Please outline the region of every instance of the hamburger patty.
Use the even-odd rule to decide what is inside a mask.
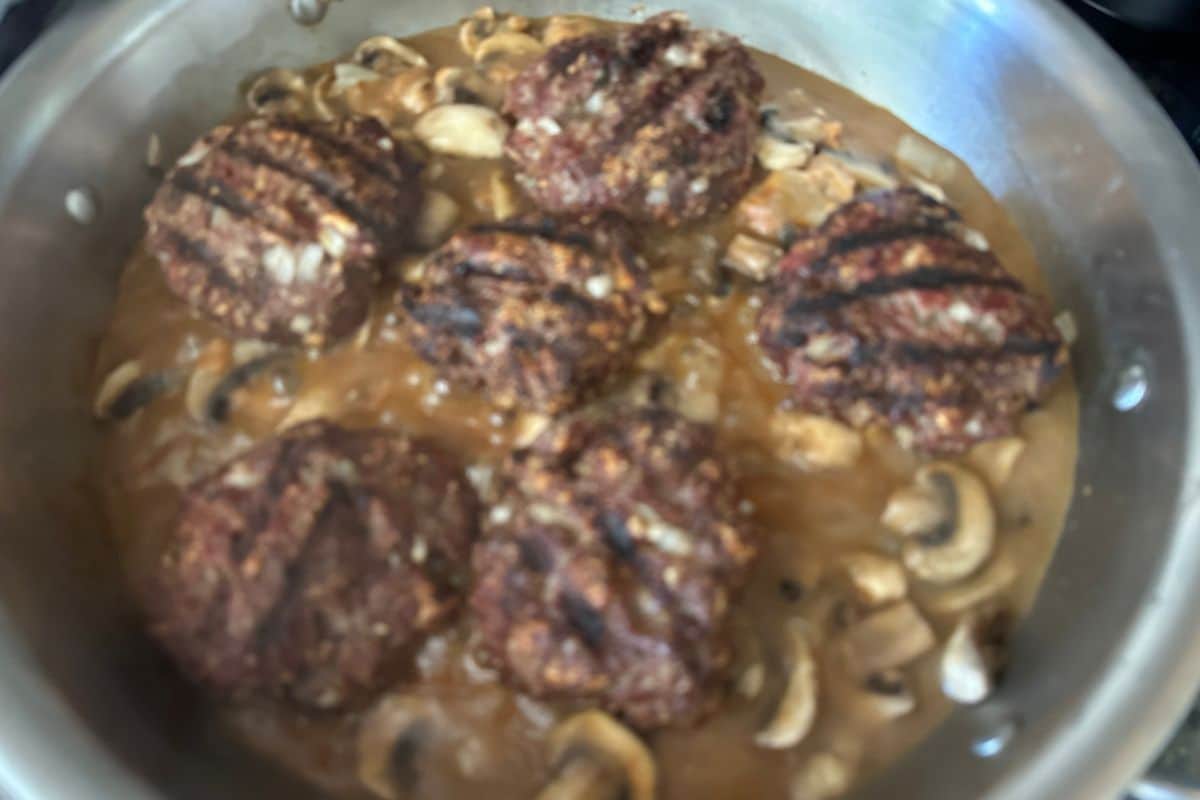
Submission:
[[[418,165],[374,118],[351,118],[327,124],[273,116],[219,127],[195,144],[171,170],[146,212],[148,249],[157,256],[170,291],[235,334],[289,344],[319,346],[353,332],[366,318],[371,289],[378,279],[379,258],[404,244],[422,198]]]
[[[455,462],[428,442],[380,430],[350,431],[324,421],[306,423],[260,444],[186,490],[177,523],[148,600],[153,631],[190,677],[224,694],[273,694],[310,708],[332,709],[364,699],[394,676],[397,660],[456,610],[465,582],[468,553],[476,531],[477,499]]]
[[[894,427],[901,440],[932,453],[959,453],[979,441],[1012,433],[1018,415],[1043,399],[1067,363],[1068,351],[1046,302],[1028,292],[988,250],[972,246],[956,212],[910,188],[867,194],[837,209],[821,227],[797,240],[783,259],[758,320],[759,342],[791,387],[793,403],[802,410],[836,416],[858,427],[878,422]]]
[[[510,83],[504,107],[518,122],[507,140],[507,152],[517,165],[521,184],[541,207],[553,213],[589,214],[612,210],[633,219],[675,224],[727,207],[747,189],[752,177],[756,137],[759,131],[757,106],[765,85],[747,50],[732,37],[717,32],[692,30],[681,14],[664,14],[616,34],[573,38],[559,43]]]
[[[609,220],[585,225],[536,218],[478,226],[459,233],[425,261],[418,280],[400,291],[410,320],[410,338],[417,352],[449,379],[485,390],[490,401],[499,406],[559,412],[593,393],[632,360],[634,347],[642,337],[658,301],[649,289],[646,265],[630,247],[624,227]]]
[[[536,696],[576,699],[599,704],[642,728],[692,721],[710,710],[731,655],[727,626],[729,609],[756,552],[755,539],[735,511],[735,495],[727,468],[716,452],[712,430],[660,408],[624,409],[603,417],[590,412],[565,418],[544,432],[528,449],[514,452],[502,470],[484,532],[472,555],[475,581],[471,604],[486,655],[516,688]]]

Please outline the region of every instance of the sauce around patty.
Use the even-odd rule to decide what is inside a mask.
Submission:
[[[782,410],[788,393],[755,342],[762,289],[723,265],[738,234],[769,242],[750,198],[771,177],[758,166],[749,196],[727,211],[677,228],[641,222],[634,236],[667,312],[613,392],[633,394],[663,384],[683,414],[714,425],[719,448],[734,470],[742,513],[758,532],[760,556],[733,607],[735,662],[720,709],[700,725],[645,732],[663,797],[827,796],[883,767],[930,731],[952,707],[939,686],[940,653],[964,613],[986,605],[1019,614],[1029,608],[1059,535],[1072,493],[1078,434],[1078,397],[1069,369],[1043,404],[1020,419],[1021,450],[1009,477],[992,481],[1000,447],[980,448],[956,460],[983,479],[995,517],[995,541],[981,568],[947,586],[907,576],[905,596],[870,609],[858,600],[850,566],[863,552],[898,566],[903,541],[880,520],[891,496],[913,483],[927,458],[911,454],[880,428],[861,433],[861,451],[849,466],[815,464],[800,435],[797,454],[788,448],[797,417]],[[479,481],[546,422],[540,414],[494,405],[486,394],[446,382],[411,348],[397,288],[452,231],[533,211],[506,159],[432,153],[422,176],[427,190],[422,249],[390,263],[362,330],[326,351],[277,350],[227,334],[170,293],[154,257],[142,249],[130,259],[95,369],[97,391],[112,400],[115,386],[137,386],[154,399],[143,406],[127,389],[100,409],[111,416],[101,480],[116,543],[136,591],[144,591],[173,524],[184,488],[259,442],[300,422],[323,417],[352,428],[383,427],[431,437],[460,458]],[[532,797],[552,775],[551,732],[579,706],[533,699],[507,689],[475,656],[477,641],[467,614],[428,639],[414,656],[414,674],[378,702],[416,710],[433,727],[410,752],[422,796]],[[770,55],[754,52],[769,103],[799,103],[824,126],[840,126],[829,149],[862,191],[881,179],[933,183],[1014,276],[1039,295],[1046,287],[1031,249],[1004,211],[967,169],[892,116],[832,83]],[[263,702],[219,709],[241,738],[340,796],[370,796],[359,780],[372,723],[362,712],[314,716]],[[258,93],[258,103],[291,103],[300,115],[368,114],[387,120],[397,138],[409,138],[423,107],[421,78],[400,54],[376,47],[356,56],[376,77],[347,68],[351,58],[298,70],[286,93]],[[569,31],[607,28],[611,23],[564,17],[534,21],[478,15],[467,23],[402,40],[427,60],[425,79],[445,67],[456,99],[496,103],[502,86],[531,56],[511,37],[480,59],[480,44],[503,33],[548,41]],[[912,710],[898,715],[844,668],[847,635],[885,609],[916,609],[936,640],[896,668],[912,697]],[[817,679],[815,725],[797,746],[777,750],[755,741],[778,707],[796,657],[789,639],[798,624],[812,648]],[[820,192],[787,212],[797,219],[827,210]],[[882,163],[900,167],[877,175]]]

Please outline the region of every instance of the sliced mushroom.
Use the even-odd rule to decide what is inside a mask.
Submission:
[[[939,184],[949,183],[957,176],[958,164],[954,158],[930,143],[912,134],[905,134],[899,141],[895,150],[895,159],[902,168],[926,180]]]
[[[999,490],[1009,481],[1017,463],[1027,447],[1025,441],[1018,437],[1006,437],[980,443],[971,450],[966,460],[971,467],[984,478],[993,490]]]
[[[474,12],[461,23],[458,37],[461,48],[469,56],[474,57],[475,53],[481,42],[491,36],[497,30],[497,22],[495,10],[490,6],[482,6]]]
[[[249,107],[255,114],[295,114],[303,111],[307,102],[307,82],[301,74],[292,70],[278,68],[267,71],[254,81],[247,92],[246,100]]]
[[[94,399],[93,412],[96,419],[118,421],[127,419],[159,397],[177,388],[179,381],[178,372],[171,370],[144,374],[138,361],[127,361],[115,368],[103,381]]]
[[[880,164],[843,151],[827,150],[815,159],[828,159],[836,162],[859,183],[871,188],[893,189],[899,186],[899,179]]]
[[[303,422],[324,417],[333,417],[336,411],[342,404],[342,397],[336,389],[328,383],[322,382],[313,385],[299,395],[284,417],[275,428],[280,433]]]
[[[783,257],[783,250],[773,244],[745,234],[736,234],[730,242],[722,259],[722,265],[756,281],[764,281],[776,272],[779,260]]]
[[[755,741],[758,746],[773,749],[788,749],[800,743],[810,732],[816,720],[818,703],[818,683],[816,659],[801,620],[791,620],[785,630],[785,664],[788,670],[788,678],[785,690],[772,718],[765,727],[756,734]]]
[[[228,421],[232,408],[233,394],[283,358],[283,351],[275,351],[251,358],[223,373],[203,365],[198,366],[189,381],[186,396],[186,404],[190,414],[198,421],[213,424],[221,424]]]
[[[777,102],[764,106],[760,111],[760,122],[763,131],[778,141],[788,143],[808,142],[821,147],[838,147],[843,127],[841,123],[827,118],[823,113],[814,107],[806,94],[801,90],[793,90],[785,95]]]
[[[360,780],[373,793],[388,800],[401,800],[412,796],[420,781],[418,758],[422,750],[428,746],[440,721],[436,715],[436,708],[416,697],[391,695],[378,704],[363,721],[359,731],[357,746],[357,772]]]
[[[869,708],[872,714],[887,720],[896,719],[912,712],[916,706],[916,698],[909,680],[905,673],[897,669],[883,671],[869,676],[862,683],[861,704]]]
[[[943,524],[946,518],[946,507],[942,497],[919,486],[910,485],[897,490],[890,496],[880,520],[887,528],[906,536],[915,536]]]
[[[915,188],[923,194],[937,202],[944,203],[947,201],[947,195],[944,189],[939,185],[917,177],[909,177],[908,182]]]
[[[459,67],[444,67],[436,71],[433,79],[437,104],[473,104],[494,107],[499,105],[502,98],[501,88],[486,80],[474,69]]]
[[[894,494],[887,504],[881,520],[886,526],[909,539],[903,547],[903,560],[908,569],[920,579],[939,584],[953,583],[968,577],[982,567],[992,553],[995,536],[995,514],[986,487],[981,479],[967,469],[948,462],[935,462],[918,469],[913,485]]]
[[[903,599],[907,593],[907,580],[903,566],[892,558],[869,551],[858,551],[842,556],[839,563],[848,578],[858,597],[865,605],[875,607]]]
[[[415,225],[415,235],[417,243],[424,248],[435,248],[447,238],[459,216],[459,205],[446,193],[434,190],[426,192],[423,204]]]
[[[489,78],[501,82],[507,82],[523,68],[544,53],[546,48],[539,40],[525,33],[509,31],[500,31],[487,38],[478,45],[473,55],[476,66],[487,74]]]
[[[1019,572],[1016,562],[1008,552],[999,552],[982,571],[968,580],[954,586],[930,595],[927,603],[932,611],[942,614],[958,614],[996,597],[1009,590],[1016,582]]]
[[[840,637],[840,645],[851,673],[863,682],[872,676],[910,663],[931,650],[936,644],[936,638],[931,628],[913,603],[904,601],[870,615],[855,624]]]
[[[491,205],[493,218],[499,221],[508,220],[517,213],[517,199],[511,183],[506,175],[501,171],[495,171],[489,179]]]
[[[834,144],[840,131],[840,124],[830,123],[821,116],[808,110],[802,104],[788,103],[783,105],[772,105],[763,108],[760,114],[762,132],[756,146],[756,155],[760,163],[765,169],[774,170],[802,168],[812,160],[819,146]]]
[[[846,468],[854,465],[861,456],[863,445],[862,437],[859,432],[829,418],[791,412],[777,411],[771,419],[770,430],[774,440],[777,456],[805,471],[814,471]]]
[[[550,783],[537,795],[538,800],[653,800],[656,794],[657,772],[652,754],[635,734],[604,712],[592,710],[571,717],[554,729],[549,740],[553,776]]]
[[[313,85],[311,93],[311,101],[314,112],[318,118],[324,121],[329,121],[335,119],[336,113],[329,101],[334,95],[335,76],[333,72],[327,72],[317,79]]]
[[[428,67],[428,61],[421,53],[391,36],[382,35],[369,38],[358,45],[353,54],[354,63],[375,73],[383,75],[393,75],[413,67]]]
[[[1008,613],[994,610],[970,612],[958,624],[946,643],[940,663],[940,680],[943,693],[952,700],[961,704],[977,704],[987,699],[994,689],[1005,660],[1010,622]]]
[[[762,167],[768,170],[775,170],[799,168],[806,166],[816,153],[816,144],[810,141],[792,142],[782,140],[766,132],[759,136],[756,146],[756,156]]]
[[[208,415],[208,401],[222,378],[223,371],[206,364],[199,364],[192,372],[188,380],[185,396],[185,406],[192,418],[198,422],[206,423],[210,422]]]
[[[508,132],[508,125],[497,112],[484,106],[464,104],[449,104],[431,109],[418,119],[413,130],[417,137],[432,151],[443,154],[473,158],[500,158],[503,154],[503,145]]]
[[[482,66],[501,60],[512,61],[531,60],[543,54],[547,47],[529,34],[509,31],[503,31],[490,36],[479,45],[474,54],[476,64]]]
[[[596,21],[586,17],[571,15],[559,15],[550,18],[546,23],[542,36],[542,42],[547,47],[551,47],[562,41],[596,33],[601,29]]]
[[[339,63],[333,67],[333,81],[328,90],[328,94],[336,96],[360,84],[378,81],[382,77],[379,73],[355,63]]]

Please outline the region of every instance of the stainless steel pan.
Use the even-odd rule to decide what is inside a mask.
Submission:
[[[1083,336],[1077,354],[1084,401],[1079,495],[1040,602],[1018,639],[1012,672],[1002,694],[982,708],[960,712],[867,794],[876,797],[1104,798],[1113,796],[1144,766],[1188,704],[1200,676],[1200,646],[1192,593],[1200,584],[1200,430],[1192,410],[1200,396],[1200,170],[1164,115],[1102,43],[1055,4],[1034,0],[680,0],[695,18],[819,71],[893,110],[919,129],[963,156],[1016,216],[1040,253],[1061,302],[1076,311]],[[120,265],[140,232],[139,210],[155,183],[142,164],[148,135],[157,131],[170,154],[232,107],[239,78],[259,67],[312,61],[348,49],[367,31],[412,32],[469,13],[474,0],[344,0],[317,29],[293,25],[282,0],[112,0],[81,5],[0,87],[0,784],[19,799],[303,797],[305,791],[220,739],[170,680],[122,602],[94,504],[79,490],[93,433],[80,385],[95,336],[103,327]],[[628,0],[513,0],[514,9],[531,15],[570,8],[613,17],[628,16]],[[86,185],[99,203],[93,222],[81,226],[64,211],[64,195]]]

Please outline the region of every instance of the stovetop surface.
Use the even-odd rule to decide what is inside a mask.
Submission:
[[[1169,114],[1196,154],[1200,159],[1200,34],[1193,32],[1157,32],[1143,31],[1113,18],[1079,0],[1073,0],[1067,4],[1108,42],[1139,76]]]
[[[1196,155],[1200,159],[1200,41],[1195,33],[1149,32],[1140,30],[1112,18],[1090,6],[1083,0],[1064,0],[1125,59],[1168,113]],[[0,0],[0,74],[71,4],[72,0]],[[1161,757],[1156,767],[1162,773],[1191,786],[1200,787],[1200,704],[1189,715],[1175,739]]]

